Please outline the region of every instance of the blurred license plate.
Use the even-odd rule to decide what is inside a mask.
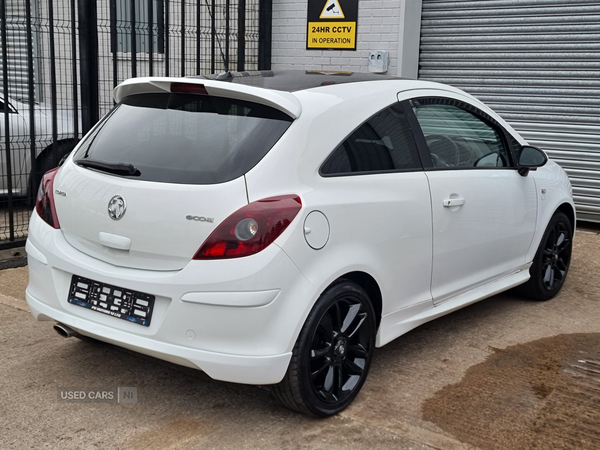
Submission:
[[[153,295],[127,289],[95,281],[75,275],[73,275],[69,292],[68,303],[78,306],[144,326],[149,326],[151,319],[155,298]]]

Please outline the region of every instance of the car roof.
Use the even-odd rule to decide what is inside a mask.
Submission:
[[[130,95],[172,91],[172,86],[184,86],[198,85],[205,94],[254,102],[275,108],[295,119],[301,115],[302,107],[299,94],[311,90],[324,90],[333,91],[341,98],[356,98],[356,84],[364,83],[362,93],[377,96],[387,93],[418,89],[434,89],[442,91],[462,92],[456,88],[427,81],[416,80],[371,73],[347,72],[320,70],[294,70],[270,71],[239,72],[181,77],[142,77],[125,80],[114,89],[113,94],[114,100],[118,103]]]
[[[230,72],[223,73],[186,77],[200,79],[215,80],[281,91],[292,92],[325,86],[349,83],[372,81],[397,80],[403,80],[404,78],[396,77],[380,74],[343,71],[313,70],[264,70],[260,71]]]

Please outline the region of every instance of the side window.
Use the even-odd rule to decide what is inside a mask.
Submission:
[[[403,111],[399,104],[395,104],[374,115],[351,134],[327,159],[322,166],[320,173],[325,176],[366,172],[384,172],[398,170],[420,169],[421,166],[413,136]]]
[[[413,102],[413,109],[422,130],[430,152],[434,167],[439,168],[465,168],[508,167],[510,163],[507,149],[499,130],[473,113],[454,104],[453,100],[431,99],[422,99]]]

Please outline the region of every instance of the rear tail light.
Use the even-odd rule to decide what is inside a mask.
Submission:
[[[47,223],[55,229],[59,229],[60,226],[56,212],[53,194],[53,187],[54,179],[59,169],[58,167],[47,172],[43,177],[40,184],[36,200],[36,210],[39,216]]]
[[[301,199],[295,195],[286,195],[263,199],[249,204],[236,211],[226,219],[213,231],[194,256],[194,260],[219,259],[235,258],[252,255],[261,251],[271,244],[289,225],[301,209]]]

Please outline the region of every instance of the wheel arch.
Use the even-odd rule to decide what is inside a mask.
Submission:
[[[564,213],[567,216],[572,227],[573,233],[575,232],[576,222],[576,216],[575,211],[572,205],[566,202],[559,205],[560,206],[556,209],[555,213],[559,211]]]

